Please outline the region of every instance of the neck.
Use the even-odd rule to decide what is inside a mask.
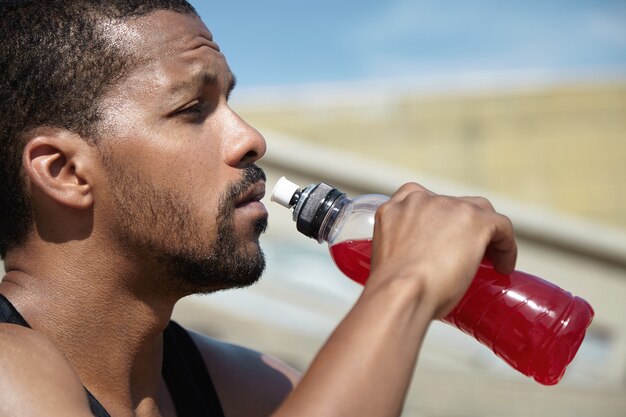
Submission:
[[[159,285],[145,285],[147,280],[158,280],[156,268],[133,265],[126,256],[112,251],[101,252],[83,243],[69,243],[42,248],[35,243],[11,252],[5,261],[7,274],[0,285],[0,292],[9,298],[33,329],[40,331],[50,338],[72,363],[84,385],[104,404],[136,408],[141,401],[147,398],[157,398],[161,376],[162,350],[162,333],[168,323],[174,306],[179,297],[162,291]]]

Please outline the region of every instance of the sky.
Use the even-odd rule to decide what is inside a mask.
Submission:
[[[469,73],[542,71],[557,74],[564,73],[617,74],[626,78],[626,0],[390,0],[382,1],[360,0],[320,0],[303,2],[291,0],[260,1],[256,0],[191,0],[226,55],[240,87],[307,84],[402,77],[415,77],[445,74],[452,76]]]

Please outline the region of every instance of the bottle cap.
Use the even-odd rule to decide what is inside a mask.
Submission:
[[[290,181],[283,176],[278,181],[273,189],[270,200],[279,204],[289,209],[292,206],[291,201],[295,193],[300,190],[300,186]]]

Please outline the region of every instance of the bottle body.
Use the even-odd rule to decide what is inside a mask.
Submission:
[[[472,336],[517,370],[543,384],[552,385],[559,381],[576,353],[593,318],[593,310],[587,302],[540,278],[520,271],[507,275],[498,273],[486,258],[479,267],[476,275],[468,290],[456,307],[442,321],[455,327]],[[315,201],[305,201],[298,195],[299,201],[294,214],[294,220],[298,221],[300,212],[308,212],[303,216],[313,220],[304,225],[315,222],[315,233],[307,234],[320,242],[327,241],[333,259],[340,270],[351,279],[364,285],[369,277],[375,214],[378,207],[389,198],[381,195],[364,195],[349,200],[344,194],[324,192],[309,186],[302,195],[324,194],[323,204]]]
[[[505,275],[498,273],[486,259],[480,266],[470,287],[458,305],[442,321],[458,328],[488,347],[498,356],[518,371],[545,385],[555,385],[562,377],[567,366],[574,357],[583,340],[585,332],[593,317],[593,310],[584,300],[540,278],[518,271]],[[344,274],[364,286],[369,275],[369,265],[371,253],[371,239],[340,241],[330,246],[331,256],[338,267]]]

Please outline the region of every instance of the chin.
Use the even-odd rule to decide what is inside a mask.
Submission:
[[[265,268],[265,258],[257,239],[253,242],[248,242],[218,253],[214,252],[207,256],[199,259],[195,257],[169,257],[166,264],[168,271],[169,286],[175,291],[183,295],[198,293],[209,293],[226,289],[247,287],[257,282],[260,278]]]

